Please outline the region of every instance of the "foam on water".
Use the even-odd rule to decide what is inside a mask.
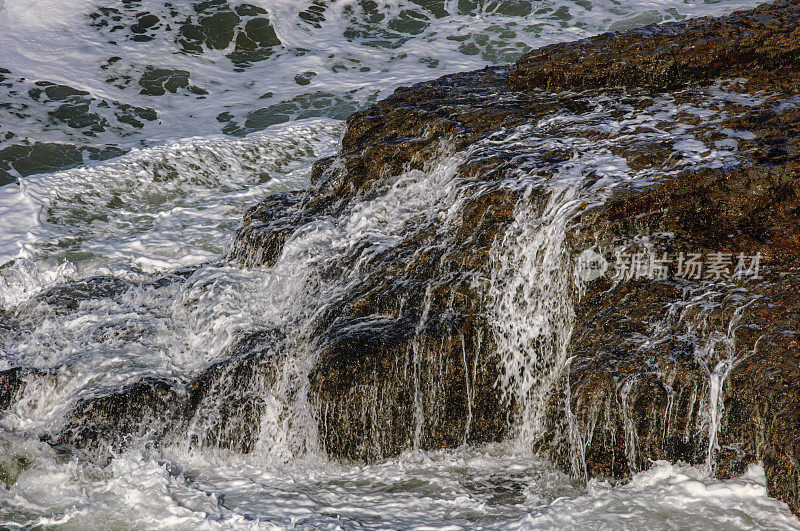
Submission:
[[[719,15],[754,3],[732,1],[708,2],[673,0],[628,2],[555,0],[536,2],[511,0],[466,2],[457,0],[370,2],[277,1],[180,3],[151,0],[104,7],[91,0],[72,0],[64,2],[9,0],[0,14],[0,93],[8,105],[0,111],[0,181],[57,167],[79,165],[85,158],[104,159],[131,148],[198,135],[241,135],[293,119],[326,116],[339,120],[397,87],[448,73],[513,61],[532,47],[589,36],[599,32],[702,15]],[[246,35],[259,39],[261,44],[242,44]]]
[[[219,257],[224,251],[245,209],[270,192],[306,188],[310,166],[315,159],[334,153],[342,128],[341,122],[324,119],[312,119],[272,127],[268,131],[239,139],[220,137],[186,139],[159,147],[137,150],[115,160],[57,173],[28,177],[0,189],[0,216],[9,221],[0,237],[0,264],[17,258],[17,265],[0,273],[0,308],[18,304],[21,297],[49,282],[100,274],[129,275],[165,271],[184,265],[196,265]]]
[[[635,475],[630,483],[614,485],[594,479],[585,486],[528,455],[516,455],[510,447],[501,445],[423,453],[411,452],[375,465],[345,465],[317,460],[304,460],[285,467],[254,465],[242,460],[212,463],[175,459],[170,463],[143,451],[131,451],[117,457],[107,469],[57,455],[39,443],[16,446],[16,452],[33,460],[20,474],[13,489],[0,491],[1,525],[14,529],[27,525],[54,525],[70,529],[117,526],[169,529],[275,529],[288,527],[394,529],[403,528],[452,529],[489,528],[494,529],[657,528],[700,525],[706,528],[745,529],[797,529],[797,520],[783,503],[767,497],[762,468],[753,465],[743,477],[725,481],[709,478],[703,468],[656,462],[652,469]]]
[[[709,478],[703,468],[657,461],[650,470],[637,473],[628,484],[615,486],[592,479],[587,486],[587,493],[576,498],[565,498],[557,500],[544,511],[532,514],[519,521],[520,527],[530,529],[619,527],[624,528],[685,528],[689,527],[739,529],[795,529],[799,527],[796,518],[785,510],[785,506],[776,500],[765,497],[766,491],[763,469],[753,464],[741,478],[723,481]]]
[[[335,150],[341,130],[341,122],[317,119],[276,126],[266,132],[241,139],[192,139],[132,153],[114,161],[49,175],[24,178],[16,193],[18,199],[15,230],[6,241],[6,266],[0,269],[0,308],[14,310],[14,333],[4,334],[0,346],[4,366],[24,366],[51,371],[51,377],[33,381],[3,422],[6,428],[31,432],[57,430],[76,401],[152,376],[182,382],[215,359],[236,336],[264,323],[265,315],[247,311],[261,292],[275,293],[272,275],[262,271],[249,272],[233,267],[209,265],[197,271],[187,283],[149,275],[186,264],[197,265],[221,257],[245,208],[270,192],[306,187],[312,161]],[[50,299],[29,299],[49,286],[93,275],[114,275],[123,283],[114,296],[87,301],[67,312]]]

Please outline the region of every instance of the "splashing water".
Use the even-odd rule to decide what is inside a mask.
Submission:
[[[216,2],[168,3],[157,0],[100,5],[89,0],[0,2],[0,93],[6,103],[0,123],[0,185],[0,249],[0,361],[2,368],[31,367],[25,389],[0,423],[0,481],[0,525],[9,527],[278,528],[409,528],[424,522],[439,528],[518,528],[628,525],[630,513],[642,527],[682,517],[688,504],[710,526],[797,525],[786,506],[766,497],[763,474],[755,467],[743,478],[723,482],[708,478],[701,469],[660,463],[625,486],[577,482],[530,454],[530,441],[540,434],[544,401],[567,364],[576,283],[565,235],[573,217],[588,203],[606,198],[616,183],[649,180],[653,175],[633,172],[609,151],[610,141],[569,138],[569,128],[605,127],[623,141],[646,121],[692,164],[728,164],[736,150],[725,147],[701,159],[688,128],[666,133],[656,123],[678,111],[667,97],[629,119],[613,120],[603,113],[615,102],[598,101],[593,124],[571,116],[553,117],[532,128],[506,132],[494,148],[539,151],[547,147],[568,147],[578,153],[547,186],[526,171],[503,185],[521,190],[513,222],[492,248],[486,299],[494,337],[502,361],[501,391],[518,407],[513,441],[444,451],[421,451],[430,394],[441,393],[423,360],[427,311],[421,311],[409,367],[413,382],[415,435],[405,454],[369,465],[329,461],[323,454],[308,376],[319,354],[312,339],[317,321],[336,300],[374,273],[380,254],[407,238],[410,225],[446,236],[464,203],[483,185],[457,186],[458,166],[474,153],[445,153],[421,171],[406,171],[377,196],[357,202],[338,217],[319,217],[294,231],[273,267],[245,269],[222,262],[244,210],[270,193],[307,188],[312,162],[336,152],[345,117],[403,84],[513,60],[531,47],[649,23],[734,10],[746,3],[650,2],[436,2]],[[185,393],[197,377],[220,370],[183,430],[153,449],[145,436],[104,466],[39,441],[67,424],[75,405],[152,377],[166,380]],[[740,354],[722,337],[703,357],[712,360],[709,433],[717,433],[724,380]],[[235,364],[217,365],[253,333],[270,336],[258,353],[260,364],[243,376]],[[460,337],[468,414],[462,440],[466,443],[472,429],[478,359],[469,359],[464,335]],[[231,422],[223,399],[253,410],[253,423]],[[225,443],[256,427],[249,453],[232,452]],[[81,296],[81,281],[104,296]],[[145,419],[154,432],[162,429],[163,419]]]
[[[541,433],[545,402],[554,383],[565,365],[574,317],[571,301],[571,270],[563,265],[569,262],[565,242],[567,225],[581,203],[576,197],[575,187],[568,187],[553,191],[540,217],[530,215],[535,209],[528,198],[519,202],[514,222],[492,252],[496,262],[492,268],[492,276],[489,294],[495,340],[503,365],[501,387],[520,408],[516,439],[522,444],[529,444]]]
[[[749,306],[754,303],[755,298],[745,302],[739,301],[728,323],[727,329],[723,332],[715,331],[708,333],[704,340],[694,353],[695,358],[702,364],[709,378],[707,403],[705,423],[708,436],[708,444],[706,462],[709,475],[713,475],[716,470],[716,456],[720,448],[718,440],[722,416],[724,412],[724,384],[733,369],[750,355],[754,354],[761,338],[755,341],[752,352],[747,352],[737,349],[736,342],[736,333],[744,311]]]

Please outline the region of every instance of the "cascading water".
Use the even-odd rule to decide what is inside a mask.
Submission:
[[[716,472],[716,457],[720,449],[718,440],[724,408],[724,385],[732,370],[757,349],[759,340],[754,343],[752,352],[746,352],[736,346],[736,335],[744,310],[753,303],[755,299],[748,300],[734,292],[732,301],[723,300],[722,304],[733,302],[734,306],[733,311],[724,330],[703,330],[695,349],[694,356],[706,372],[708,379],[708,394],[703,400],[701,421],[708,438],[706,457],[706,466],[710,475]],[[698,305],[702,307],[707,305],[709,294],[705,293],[693,298],[681,313],[684,317],[693,306]],[[718,298],[720,293],[711,293],[711,299]],[[691,329],[693,325],[689,324],[687,328]]]
[[[407,226],[433,226],[446,235],[465,201],[483,185],[459,187],[455,176],[467,155],[460,154],[432,163],[427,171],[409,171],[398,177],[383,195],[357,203],[340,217],[312,221],[291,235],[273,267],[250,270],[212,263],[189,273],[189,278],[154,286],[132,284],[111,299],[78,301],[76,310],[61,316],[39,302],[15,313],[17,318],[29,319],[42,338],[56,325],[65,331],[58,344],[75,344],[87,331],[79,325],[102,310],[107,334],[93,337],[98,349],[130,350],[130,358],[107,359],[94,369],[84,364],[58,370],[53,378],[34,376],[5,422],[5,428],[34,434],[68,412],[75,400],[168,369],[180,380],[214,359],[237,337],[282,328],[286,333],[259,339],[261,361],[252,375],[243,377],[234,364],[223,368],[195,410],[183,435],[164,438],[159,458],[151,456],[152,449],[129,450],[115,457],[112,468],[101,472],[99,481],[75,464],[64,465],[48,449],[14,442],[15,461],[5,469],[20,474],[19,485],[28,485],[45,474],[43,467],[54,467],[72,483],[102,491],[104,511],[117,511],[119,518],[139,520],[175,502],[173,525],[184,526],[197,521],[198,514],[210,513],[226,525],[244,525],[241,515],[263,514],[275,507],[293,507],[301,519],[276,522],[328,522],[296,498],[317,491],[316,504],[338,513],[348,512],[356,522],[393,503],[384,498],[360,507],[342,481],[365,494],[392,481],[417,482],[428,490],[445,483],[456,469],[482,479],[457,481],[443,492],[421,491],[437,504],[462,496],[490,499],[499,469],[514,470],[508,487],[519,494],[493,514],[502,521],[519,518],[515,503],[539,505],[578,488],[531,457],[499,457],[519,454],[519,447],[539,434],[543,402],[567,363],[574,277],[565,237],[572,218],[595,193],[579,189],[586,166],[575,160],[567,172],[571,185],[548,192],[532,182],[518,199],[512,223],[493,248],[487,299],[505,379],[499,383],[518,405],[514,449],[504,445],[447,454],[410,454],[388,463],[354,470],[325,461],[319,453],[318,425],[308,379],[317,354],[310,336],[327,306],[362,282],[382,252],[402,239]],[[415,434],[408,449],[420,448],[427,398],[436,391],[424,386],[424,349],[410,356],[414,387]],[[469,415],[461,441],[470,435],[477,358],[469,359],[462,336],[459,347]],[[230,403],[241,407],[237,413],[258,427],[248,454],[230,453],[227,442],[241,436],[242,425],[230,420]],[[150,326],[120,329],[116,316],[134,313],[145,316],[147,323],[159,323],[152,339],[140,334]],[[55,509],[56,520],[38,519],[38,523],[93,521],[66,507]],[[157,345],[171,356],[154,363],[142,359],[142,345]],[[118,508],[117,495],[131,490],[141,497],[135,510]],[[41,338],[3,346],[11,353],[42,346]],[[427,292],[416,330],[423,335],[432,295]],[[266,488],[282,492],[260,509],[256,501]],[[662,472],[678,481],[696,481],[678,469]],[[80,494],[67,492],[63,502],[81,507]],[[356,258],[345,269],[337,265],[356,251]],[[177,332],[189,341],[174,351]],[[170,330],[174,322],[192,323],[184,330]],[[155,464],[166,457],[177,469]],[[59,505],[38,493],[40,503]],[[459,514],[468,514],[477,507],[470,503]],[[144,501],[156,491],[161,502]],[[283,484],[289,476],[295,486],[289,489]],[[338,500],[326,499],[325,491],[334,493]],[[107,371],[106,381],[97,378],[99,371]],[[420,336],[413,345],[419,350],[424,338]],[[104,487],[105,477],[117,478]],[[258,419],[246,416],[250,407]],[[242,402],[256,396],[257,403]]]
[[[570,186],[553,191],[541,215],[537,217],[530,213],[536,210],[527,196],[518,203],[514,221],[493,251],[492,277],[488,295],[493,329],[503,369],[500,385],[507,398],[519,408],[515,436],[521,445],[529,445],[541,433],[545,401],[566,363],[573,319],[570,255],[565,243],[568,224],[580,205],[576,187]],[[529,195],[534,191],[530,188],[525,194]]]

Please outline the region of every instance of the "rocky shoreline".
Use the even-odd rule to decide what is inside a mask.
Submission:
[[[308,320],[306,336],[316,353],[307,376],[321,447],[334,457],[375,461],[414,447],[430,449],[501,440],[514,434],[522,421],[535,424],[530,444],[579,477],[625,478],[660,459],[706,465],[720,478],[741,474],[749,464],[763,460],[769,494],[800,509],[800,1],[782,1],[721,18],[652,26],[534,50],[511,67],[456,74],[406,88],[348,119],[340,154],[315,164],[310,190],[273,194],[247,212],[227,260],[247,268],[275,265],[294,236],[319,219],[351,224],[363,206],[421,184],[417,174],[450,173],[429,192],[450,205],[446,211],[419,211],[389,244],[356,246],[334,264],[323,264],[321,279],[337,278],[344,288]],[[186,384],[151,379],[114,394],[78,403],[68,423],[50,437],[51,443],[105,451],[137,435],[158,442],[202,424],[192,443],[252,452],[266,402],[253,389],[267,389],[278,377],[286,353],[277,348],[286,331],[263,330],[230,345],[226,357]],[[562,219],[563,238],[550,237],[529,259],[553,258],[558,267],[534,266],[532,286],[514,273],[522,261],[505,264],[502,246],[523,243],[528,224],[541,231]],[[0,405],[8,409],[32,381],[53,377],[32,369],[16,368],[1,373]],[[587,248],[610,263],[609,273],[588,279],[572,275],[572,269]],[[114,297],[115,281],[98,277],[72,290],[71,298]],[[526,312],[566,326],[564,331],[521,320],[518,328],[504,328],[498,305],[517,315]],[[541,357],[532,365],[514,366],[506,347],[518,341]],[[211,422],[197,424],[207,395],[224,395]],[[692,255],[708,269],[710,257],[716,257],[717,273],[685,270]],[[527,300],[502,299],[502,289],[519,289]],[[565,175],[577,175],[570,190],[556,185]],[[163,282],[184,282],[189,273],[164,276]],[[14,316],[0,316],[0,326],[12,330]],[[656,259],[665,267],[663,276],[651,274]],[[634,260],[645,260],[649,270],[636,270]],[[533,370],[533,385],[523,384]],[[571,200],[558,195],[580,192]]]
[[[797,97],[800,92],[800,3],[782,2],[727,17],[656,26],[543,48],[524,56],[513,68],[458,74],[396,91],[392,97],[350,118],[335,172],[325,160],[317,165],[313,190],[299,207],[305,216],[336,209],[358,195],[372,193],[408,167],[422,169],[447,137],[455,151],[501,131],[562,114],[586,114],[604,96],[628,103],[606,115],[615,120],[646,109],[658,98],[670,95],[680,110],[666,128],[692,124],[700,158],[709,156],[728,131],[739,131],[735,164],[684,172],[667,143],[647,138],[647,129],[612,147],[633,169],[654,176],[654,183],[642,190],[622,190],[615,199],[577,215],[569,242],[574,255],[586,248],[612,250],[645,234],[652,240],[627,252],[646,250],[648,256],[724,253],[732,274],[735,256],[762,256],[759,279],[715,283],[707,279],[597,279],[575,298],[575,327],[569,346],[570,366],[547,404],[547,431],[535,444],[578,475],[623,478],[659,459],[706,463],[720,478],[741,474],[751,462],[763,461],[770,493],[800,511],[797,439],[800,435],[798,377],[800,201]],[[403,415],[397,395],[410,386],[383,367],[401,360],[415,334],[396,332],[404,327],[400,318],[385,327],[371,327],[353,339],[335,330],[334,370],[323,357],[316,382],[333,390],[321,393],[321,403],[335,405],[338,416],[324,421],[335,428],[326,447],[335,455],[364,458],[395,454],[411,439],[409,434],[367,443],[380,451],[361,449],[373,428],[358,421],[365,404],[351,399],[356,389],[396,388],[392,397],[378,407],[380,427]],[[489,187],[465,206],[457,257],[436,256],[434,261],[464,274],[483,268],[490,245],[511,219],[517,199],[514,189]],[[496,183],[516,171],[522,155],[545,176],[577,154],[557,149],[530,154],[503,149],[473,153],[459,170],[464,178]],[[251,266],[271,262],[253,252],[279,253],[275,243],[288,218],[271,214],[269,200],[249,213],[232,256]],[[445,308],[468,320],[434,338],[441,345],[465,331],[484,375],[477,392],[486,391],[497,376],[489,327],[473,331],[482,313],[448,300]],[[489,391],[469,439],[479,441],[503,437],[505,429],[485,421],[514,406]],[[463,431],[464,412],[453,409],[445,426],[430,426],[429,448],[457,444],[458,436],[445,437],[448,430]],[[353,296],[353,304],[369,315],[393,306],[382,284],[377,291]],[[594,141],[608,135],[598,123],[570,132]],[[690,110],[705,105],[722,116],[716,122]],[[413,272],[414,279],[431,285],[440,273]],[[476,296],[451,284],[441,288],[470,301]],[[445,394],[464,398],[454,375]],[[387,257],[391,269],[410,269],[399,257]],[[378,344],[398,335],[400,346],[390,349]],[[760,96],[758,103],[737,101],[736,95]],[[721,86],[730,91],[727,100],[713,92]],[[443,350],[457,366],[451,344]],[[477,351],[474,337],[487,338]],[[378,368],[361,366],[377,358]]]

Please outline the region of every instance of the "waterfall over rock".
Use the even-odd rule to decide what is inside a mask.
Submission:
[[[16,366],[0,372],[0,404],[10,423],[60,448],[82,451],[103,465],[126,447],[162,448],[170,451],[253,454],[269,463],[316,455],[371,463],[406,452],[510,441],[519,450],[547,457],[577,478],[628,478],[661,460],[698,464],[722,479],[737,476],[762,461],[769,492],[800,513],[800,60],[800,2],[787,0],[725,17],[646,27],[533,50],[515,65],[455,74],[396,90],[392,96],[349,116],[339,152],[315,163],[309,188],[274,192],[247,211],[225,258],[137,283],[107,275],[57,285],[0,315],[8,349],[36,348],[37,330],[58,328],[59,319],[94,319],[87,310],[104,302],[105,327],[89,329],[100,352],[124,341],[168,341],[141,330],[169,331],[180,321],[184,351],[160,373],[135,369],[114,381],[95,366],[94,373]],[[128,314],[147,305],[148,325],[137,328]],[[587,255],[601,269],[583,269]],[[66,351],[72,338],[55,338]]]

